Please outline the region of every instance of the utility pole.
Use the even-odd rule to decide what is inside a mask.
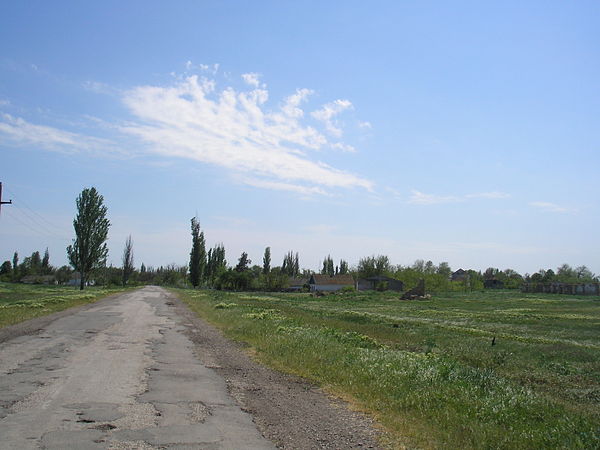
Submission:
[[[0,182],[0,212],[1,210],[1,206],[4,204],[12,204],[12,200],[6,201],[8,202],[2,201],[2,182]]]

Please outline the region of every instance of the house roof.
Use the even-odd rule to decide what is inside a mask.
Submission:
[[[288,280],[288,285],[291,286],[303,286],[303,285],[308,283],[309,280],[304,278],[303,279],[299,278],[294,278],[290,277]]]
[[[363,279],[363,280],[376,282],[383,281],[401,281],[390,277],[389,277],[381,275],[377,276],[374,276],[366,278]]]
[[[331,277],[329,275],[313,274],[311,277],[310,282],[314,282],[314,284],[319,285],[354,285],[354,280],[351,274],[338,275]]]

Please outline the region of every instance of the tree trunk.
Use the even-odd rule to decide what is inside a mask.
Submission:
[[[80,278],[80,290],[84,290],[85,281],[85,277],[83,272],[80,272],[81,277]]]

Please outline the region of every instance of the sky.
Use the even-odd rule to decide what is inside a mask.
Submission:
[[[66,264],[66,248],[74,237],[75,199],[84,188],[94,186],[103,195],[110,221],[109,262],[120,267],[125,239],[132,235],[136,265],[187,264],[191,247],[190,218],[197,215],[209,246],[224,243],[228,262],[234,265],[243,250],[260,265],[265,247],[270,246],[275,267],[289,250],[299,253],[301,267],[318,270],[327,254],[356,266],[361,257],[383,253],[395,264],[410,265],[417,259],[448,262],[453,269],[511,268],[525,274],[567,263],[600,272],[600,198],[600,2],[520,1],[491,2],[375,1],[106,1],[0,2],[0,169],[4,204],[0,214],[0,262],[49,248],[51,265]]]

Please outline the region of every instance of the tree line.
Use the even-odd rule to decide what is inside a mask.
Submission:
[[[102,285],[142,285],[149,284],[230,290],[258,290],[277,291],[287,288],[291,278],[306,282],[313,272],[300,267],[299,252],[289,251],[284,255],[281,265],[272,267],[271,247],[265,248],[261,265],[253,264],[247,253],[242,252],[235,265],[228,265],[223,243],[217,244],[207,250],[206,240],[197,217],[190,219],[192,241],[188,264],[184,266],[172,264],[155,268],[142,263],[138,270],[134,264],[133,240],[130,234],[125,242],[120,267],[106,266],[108,251],[106,243],[110,226],[103,198],[94,187],[84,189],[76,200],[77,212],[73,222],[75,237],[66,250],[70,266],[53,267],[50,263],[50,256],[47,248],[42,256],[37,250],[20,262],[18,252],[14,253],[12,260],[4,261],[0,267],[0,281],[53,282],[64,284],[76,280],[82,290],[89,281]],[[329,253],[323,260],[320,273],[331,276],[351,274],[355,280],[377,276],[384,276],[403,281],[406,286],[414,285],[424,278],[429,291],[470,290],[483,289],[485,279],[502,281],[505,288],[519,288],[523,282],[560,282],[569,283],[598,282],[599,278],[585,266],[572,267],[566,263],[555,269],[542,269],[535,273],[522,275],[510,268],[500,270],[489,266],[485,271],[465,270],[457,278],[446,261],[435,265],[432,261],[417,260],[411,265],[392,265],[387,255],[374,255],[361,258],[356,266],[352,267],[342,258],[337,264]]]

